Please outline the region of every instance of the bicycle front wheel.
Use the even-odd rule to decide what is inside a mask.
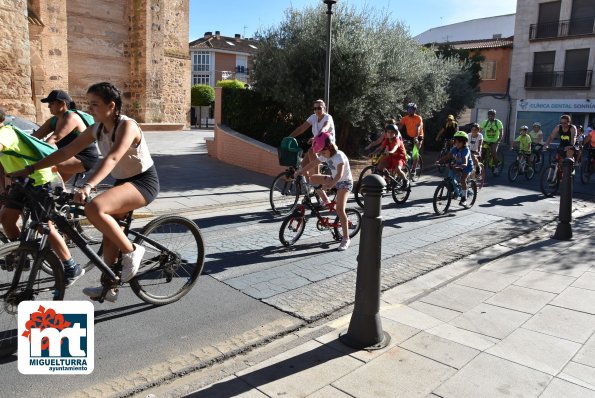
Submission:
[[[361,228],[361,215],[359,211],[355,209],[346,209],[347,219],[348,225],[347,229],[348,229],[349,238],[352,238],[357,235]],[[334,223],[334,236],[336,240],[341,240],[343,237],[343,232],[339,216],[336,216]]]
[[[31,274],[34,262],[39,253],[35,244],[14,242],[0,246],[0,357],[11,355],[17,350],[17,331],[18,327],[17,318],[18,305],[24,301],[46,301],[63,300],[65,292],[65,284],[63,267],[59,259],[49,250],[42,261],[52,270],[49,274],[42,269],[38,270],[31,288],[26,288]]]
[[[540,178],[540,184],[542,193],[547,197],[552,197],[558,190],[559,186],[559,182],[557,172],[557,167],[553,165],[542,171]]]
[[[279,238],[281,243],[285,246],[289,246],[294,245],[301,236],[303,234],[306,222],[306,218],[300,214],[293,214],[286,217],[282,223],[279,232]]]
[[[449,184],[442,180],[438,186],[435,191],[433,198],[433,207],[436,214],[439,215],[445,214],[449,207],[451,202],[452,197],[451,193],[452,189]]]
[[[362,190],[362,182],[365,177],[374,173],[375,169],[375,166],[371,165],[366,167],[361,171],[359,179],[354,189],[354,197],[357,204],[363,209],[364,207],[364,200]]]
[[[407,165],[410,167],[411,171],[411,180],[413,181],[417,181],[421,178],[423,167],[423,159],[421,153],[419,153],[418,156],[416,166],[414,170],[413,168],[413,164],[415,161],[412,156],[411,161],[411,165]]]
[[[511,182],[517,181],[515,180],[517,179],[519,172],[519,163],[518,161],[514,161],[510,166],[508,170],[508,177]]]
[[[157,305],[169,304],[178,300],[189,292],[198,279],[203,269],[205,256],[203,239],[199,227],[189,219],[179,216],[162,216],[152,221],[143,228],[141,235],[135,239],[134,243],[145,247],[145,253],[138,272],[130,282],[131,287],[137,296],[146,302]],[[150,239],[162,246],[161,248],[146,240]]]
[[[485,181],[485,173],[486,175],[484,163],[478,162],[478,165],[476,170],[475,171],[475,180],[477,188],[478,191],[482,189],[484,185]]]
[[[394,184],[392,188],[392,195],[394,202],[399,204],[406,202],[411,192],[411,184],[405,188],[405,181],[399,176],[395,174],[395,178],[396,182]],[[403,166],[403,172],[410,180],[411,175],[407,166]]]
[[[290,177],[287,172],[282,172],[274,179],[270,189],[270,204],[274,214],[283,215],[290,213],[296,206],[300,195],[298,182],[294,177]]]
[[[496,154],[496,157],[494,161],[494,171],[496,175],[500,175],[502,172],[504,168],[504,157],[502,152],[499,150]]]

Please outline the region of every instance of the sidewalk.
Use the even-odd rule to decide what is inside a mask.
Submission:
[[[392,337],[387,348],[375,351],[352,350],[338,341],[338,334],[347,330],[351,314],[317,327],[319,331],[299,331],[307,338],[299,345],[290,348],[298,336],[293,335],[272,343],[284,352],[251,366],[240,366],[256,362],[250,353],[231,360],[215,371],[238,368],[231,376],[199,390],[200,386],[188,384],[182,387],[174,385],[153,396],[226,397],[461,397],[521,396],[526,397],[595,397],[595,259],[592,248],[595,244],[595,217],[591,214],[575,215],[573,223],[574,241],[556,241],[551,239],[556,223],[526,236],[488,249],[382,293],[380,314],[383,330]]]

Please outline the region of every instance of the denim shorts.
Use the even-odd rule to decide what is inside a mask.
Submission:
[[[342,189],[346,189],[351,192],[353,189],[353,181],[349,180],[345,180],[347,181],[340,181],[336,183],[335,187],[337,190]]]

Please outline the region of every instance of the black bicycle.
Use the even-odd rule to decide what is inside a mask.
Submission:
[[[48,221],[52,222],[62,234],[69,237],[76,245],[102,272],[101,281],[103,291],[96,301],[103,302],[110,289],[118,289],[121,284],[121,255],[113,269],[108,266],[71,224],[61,210],[66,205],[72,205],[73,195],[60,189],[35,191],[30,184],[23,184],[27,204],[31,211],[30,232],[26,240],[0,246],[0,357],[12,354],[17,349],[17,309],[20,302],[34,300],[62,300],[65,295],[65,279],[63,266],[51,249],[48,240]],[[177,301],[190,291],[201,274],[204,264],[204,246],[201,232],[194,222],[181,216],[161,216],[151,221],[139,232],[131,228],[134,212],[129,212],[125,218],[119,221],[125,233],[134,239],[134,244],[144,246],[145,253],[137,274],[130,282],[133,292],[145,302],[156,305],[163,305]]]
[[[385,178],[386,184],[384,191],[382,193],[383,196],[391,194],[394,202],[398,204],[405,203],[410,195],[411,191],[411,185],[406,185],[404,179],[394,172],[382,171],[377,167],[381,157],[381,156],[372,155],[370,157],[372,164],[366,167],[361,171],[359,179],[354,188],[354,196],[357,203],[363,210],[364,206],[364,200],[362,192],[362,182],[365,177],[371,174],[376,174]],[[411,177],[408,166],[404,165],[402,171],[410,180]]]
[[[451,164],[448,174],[438,185],[433,196],[433,207],[436,214],[441,215],[445,213],[449,209],[452,199],[457,199],[462,197],[463,188],[461,186],[459,174],[461,173],[461,169]],[[465,203],[461,205],[467,209],[471,208],[475,203],[477,196],[477,188],[475,180],[468,177],[467,180],[467,195]]]

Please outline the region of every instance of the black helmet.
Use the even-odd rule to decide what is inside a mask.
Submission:
[[[415,110],[417,109],[417,105],[414,103],[412,102],[407,104],[407,109],[410,109],[411,108]]]

